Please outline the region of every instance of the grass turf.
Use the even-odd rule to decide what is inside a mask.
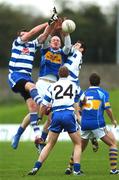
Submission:
[[[32,142],[20,142],[19,148],[17,150],[13,150],[10,145],[10,143],[0,143],[0,180],[28,180],[26,179],[33,180],[41,179],[44,180],[68,180],[73,179],[71,180],[79,179],[79,178],[83,180],[98,180],[102,179],[109,180],[113,179],[114,180],[118,179],[118,175],[109,175],[109,171],[108,152],[108,148],[104,143],[100,142],[99,143],[99,150],[97,153],[93,153],[91,145],[89,143],[88,147],[82,156],[81,166],[86,175],[82,176],[79,176],[81,177],[71,175],[69,176],[65,175],[64,172],[66,167],[72,150],[72,146],[71,142],[58,142],[48,158],[39,171],[35,176],[26,176],[30,169],[31,170],[34,165],[34,164],[38,157],[37,151],[34,146]]]
[[[22,103],[16,103],[11,105],[9,104],[0,105],[0,124],[8,124],[8,123],[12,124],[17,123],[21,123],[21,122],[24,117],[28,112],[27,108],[24,102]],[[119,97],[119,90],[113,90],[111,91],[110,92],[110,100],[114,114],[116,119],[118,119],[119,115],[118,106],[119,102],[119,98],[116,97]],[[106,115],[106,121],[109,125],[110,122],[109,117],[108,119]],[[44,120],[40,123],[44,123],[45,119],[44,117]]]

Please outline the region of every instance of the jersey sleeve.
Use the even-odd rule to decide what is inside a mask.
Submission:
[[[40,45],[38,39],[36,39],[32,41],[35,47],[39,47],[43,45],[41,43]]]
[[[75,103],[80,102],[78,101],[83,101],[85,96],[85,95],[80,87],[79,88],[78,86],[77,91],[75,98]]]
[[[49,105],[47,104],[51,103],[52,98],[51,85],[47,90],[42,102],[43,105]]]
[[[21,40],[20,36],[16,39],[15,39],[13,44],[16,46],[18,46],[25,43],[25,42]]]
[[[111,107],[109,100],[109,93],[105,91],[104,94],[103,101],[104,105],[104,109],[107,109]]]

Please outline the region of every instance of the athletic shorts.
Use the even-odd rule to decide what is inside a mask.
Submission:
[[[19,80],[23,79],[27,81],[28,82],[33,82],[33,81],[30,74],[23,73],[19,72],[12,72],[14,73],[10,73],[8,76],[8,81],[11,88],[12,89],[16,84]]]
[[[49,130],[53,132],[58,133],[62,132],[62,130],[67,131],[69,133],[73,133],[77,131],[78,129],[77,122],[75,116],[74,111],[68,110],[64,109],[66,110],[57,111],[53,112],[51,120],[51,123],[49,127]]]
[[[53,82],[51,82],[47,80],[42,79],[38,79],[38,81],[36,83],[36,87],[41,98],[43,99],[46,93],[48,88]]]
[[[26,92],[25,85],[27,82],[31,82],[34,83],[31,78],[31,76],[24,73],[18,73],[14,72],[16,73],[9,74],[9,82],[10,86],[13,91],[13,92],[18,93],[20,93],[22,97],[23,97],[25,101],[30,98],[31,98],[30,94],[27,90]]]
[[[109,130],[106,126],[101,128],[91,130],[87,130],[83,131],[81,129],[81,137],[84,139],[90,139],[94,137],[97,137],[95,138],[99,139],[105,136],[109,131]]]

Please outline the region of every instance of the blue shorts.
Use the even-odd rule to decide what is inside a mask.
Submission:
[[[77,131],[78,130],[77,123],[75,118],[74,111],[69,110],[65,109],[67,110],[56,111],[52,114],[52,118],[51,123],[49,127],[49,130],[56,133],[60,133],[63,130],[68,132],[69,133],[73,133]]]
[[[31,77],[31,75],[25,73],[17,72],[12,72],[14,73],[10,73],[8,76],[8,81],[11,88],[11,89],[16,85],[19,80],[23,79],[30,82],[34,82],[33,81]]]

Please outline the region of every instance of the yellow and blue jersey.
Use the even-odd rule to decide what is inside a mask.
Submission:
[[[45,76],[49,74],[52,74],[58,77],[58,71],[61,65],[63,65],[66,60],[67,56],[68,55],[65,55],[62,49],[55,50],[50,47],[46,49],[43,49],[42,47],[41,52],[41,57],[40,66],[39,77]]]
[[[103,89],[99,87],[95,86],[92,86],[88,88],[84,93],[87,99],[87,100],[86,104],[83,104],[82,107],[82,112],[81,129],[84,130],[91,130],[106,126],[105,125],[104,114],[104,110],[108,108],[110,108],[109,97],[109,93]]]

